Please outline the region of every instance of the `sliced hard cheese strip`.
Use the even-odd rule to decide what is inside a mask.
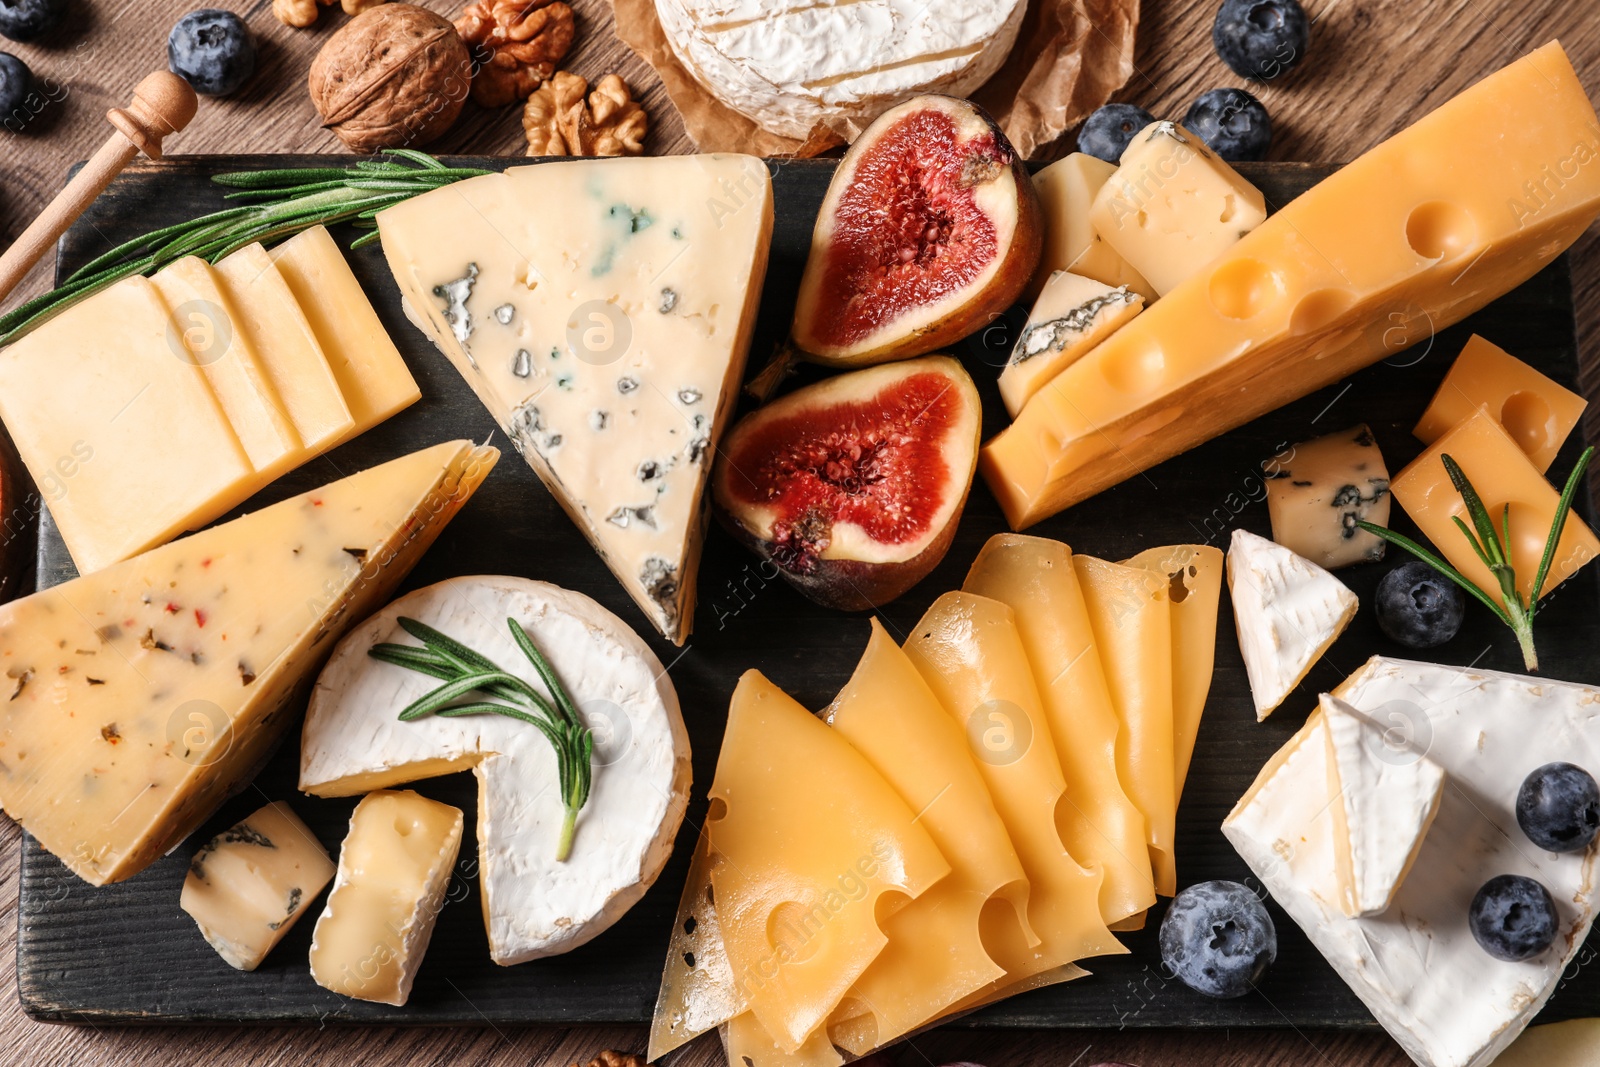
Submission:
[[[1527,1030],[1494,1061],[1497,1067],[1600,1067],[1600,1019],[1587,1018],[1537,1026]]]
[[[1359,603],[1355,595],[1329,572],[1271,541],[1241,529],[1234,530],[1227,558],[1227,571],[1239,641],[1259,721],[1264,721],[1289,695],[1353,619]]]
[[[1056,374],[1089,351],[1140,311],[1144,298],[1124,287],[1114,288],[1089,278],[1063,271],[1052,274],[1034,304],[1026,324],[999,379],[1000,393],[1008,411],[1014,418],[1029,398]]]
[[[704,491],[711,460],[736,397],[758,305],[772,223],[771,183],[764,163],[754,157],[729,155],[557,162],[464,181],[392,207],[378,217],[386,255],[411,315],[474,389],[494,418],[662,634],[681,645],[691,630],[695,582],[705,523]]]
[[[119,881],[140,871],[203,821],[226,796],[247,782],[293,718],[288,709],[344,628],[384,601],[485,477],[499,453],[452,441],[406,456],[146,553],[128,561],[0,607],[0,661],[14,688],[10,700],[0,705],[0,806],[77,874],[96,885]]]
[[[1066,783],[1065,799],[1055,814],[1063,842],[1074,857],[1105,872],[1099,898],[1102,918],[1111,926],[1143,913],[1157,901],[1146,841],[1145,818],[1119,781],[1116,756],[1119,721],[1095,643],[1091,622],[1073,566],[1070,548],[1057,541],[1002,533],[989,539],[962,585],[964,590],[1010,606],[1036,682]]]
[[[914,628],[904,649],[946,710],[966,733],[969,745],[1030,882],[1028,921],[1040,943],[1029,945],[1015,921],[986,926],[986,945],[1012,981],[1083,958],[1126,951],[1108,931],[1097,906],[1103,872],[1085,870],[1065,847],[1056,824],[1066,787],[1051,732],[1011,610],[997,601],[955,591],[941,596]]]
[[[1124,787],[1145,818],[1146,841],[1157,894],[1171,896],[1176,892],[1175,842],[1176,788],[1173,664],[1173,629],[1169,581],[1143,568],[1116,564],[1077,554],[1071,558],[1090,618],[1096,646],[1121,724],[1117,742],[1117,768]]]
[[[248,496],[258,482],[256,473],[201,370],[184,357],[165,304],[147,278],[126,279],[50,320],[0,352],[0,414],[81,573],[94,572],[212,520]]]
[[[1560,45],[1551,43],[1484,80],[1301,195],[1040,390],[1013,425],[984,447],[981,468],[1013,527],[1021,529],[1130,476],[1394,353],[1396,346],[1430,337],[1523,282],[1575,241],[1600,212],[1600,168],[1590,166],[1598,118]],[[1544,166],[1562,170],[1562,179],[1538,184]]]
[[[1323,693],[1319,702],[1326,725],[1330,787],[1338,792],[1339,803],[1334,806],[1334,859],[1344,913],[1353,916],[1378,914],[1386,910],[1407,875],[1436,816],[1445,785],[1445,773],[1424,755],[1421,747],[1388,736],[1387,724],[1374,722],[1339,698]]]
[[[755,671],[749,671],[735,690],[711,796],[714,808],[708,826],[713,852],[712,885],[736,988],[781,1050],[793,1053],[816,1031],[885,945],[886,938],[878,926],[880,902],[888,891],[916,899],[951,870],[914,813],[863,757],[843,739]]]
[[[835,1047],[826,1029],[820,1027],[797,1049],[787,1052],[780,1048],[752,1012],[745,1012],[735,1017],[722,1027],[721,1034],[728,1064],[743,1067],[840,1067],[845,1059]]]
[[[543,583],[513,577],[454,578],[407,594],[365,622],[341,642],[320,677],[306,717],[301,750],[300,789],[321,796],[351,795],[472,767],[479,781],[479,871],[492,959],[504,966],[569,951],[609,928],[648,890],[669,856],[686,808],[691,780],[690,748],[674,688],[661,662],[623,622],[586,596]],[[372,659],[367,651],[379,642],[415,643],[398,626],[400,617],[414,618],[461,642],[544,693],[541,679],[514,640],[506,619],[514,619],[548,660],[597,738],[593,790],[578,819],[572,852],[564,862],[556,858],[563,817],[555,755],[545,735],[527,723],[499,715],[429,716],[414,722],[401,722],[394,713],[437,687],[437,679]]]
[[[715,903],[710,871],[714,860],[706,827],[701,827],[669,942],[668,953],[651,1027],[646,1059],[652,1062],[744,1012],[747,1008],[735,984]]]

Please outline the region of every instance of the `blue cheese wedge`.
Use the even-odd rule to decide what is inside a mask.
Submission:
[[[1263,464],[1273,540],[1318,565],[1330,569],[1383,559],[1386,542],[1357,526],[1362,520],[1386,527],[1391,506],[1389,472],[1373,435],[1367,425],[1362,425],[1290,447]]]
[[[513,443],[595,547],[654,626],[680,645],[691,632],[695,579],[706,520],[704,492],[709,468],[741,380],[767,260],[772,217],[771,182],[764,162],[745,155],[561,161],[463,181],[390,208],[377,217],[385,252],[411,318],[454,364]]]
[[[998,381],[1001,395],[1009,413],[1015,417],[1025,403],[1057,373],[1072,364],[1138,313],[1143,305],[1143,297],[1124,286],[1114,287],[1063,270],[1050,276],[1029,314],[1029,318]]]

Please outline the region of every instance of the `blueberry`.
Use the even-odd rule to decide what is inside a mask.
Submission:
[[[1086,119],[1079,133],[1077,143],[1079,151],[1112,163],[1117,163],[1133,138],[1138,132],[1155,121],[1150,113],[1135,105],[1124,103],[1110,103],[1099,108]]]
[[[1433,647],[1451,640],[1458,632],[1464,616],[1465,600],[1460,587],[1419,559],[1404,563],[1388,572],[1379,583],[1375,600],[1375,609],[1380,628],[1392,639],[1410,648],[1420,649]]]
[[[1581,852],[1587,849],[1600,831],[1600,786],[1587,771],[1570,763],[1554,762],[1540,767],[1527,776],[1519,789],[1516,805],[1517,821],[1526,835],[1534,844],[1547,851],[1559,853]]]
[[[1546,887],[1536,880],[1518,875],[1501,875],[1491,879],[1480,888],[1470,905],[1469,924],[1473,935],[1485,952],[1497,959],[1510,962],[1528,960],[1549,948],[1557,934],[1558,920],[1554,900]]]
[[[1232,998],[1244,995],[1258,982],[1278,954],[1275,926],[1261,901],[1245,886],[1229,881],[1208,881],[1184,889],[1172,901],[1160,927],[1159,944],[1163,962],[1174,975],[1195,991],[1217,998]]]
[[[1264,105],[1250,93],[1235,88],[1220,88],[1206,92],[1194,101],[1181,124],[1194,133],[1221,158],[1228,161],[1259,160],[1264,158],[1272,138],[1272,123]]]
[[[65,0],[0,0],[0,35],[21,42],[35,41],[48,35],[61,23],[66,7]]]
[[[1303,57],[1307,48],[1310,26],[1299,0],[1224,0],[1214,22],[1212,36],[1214,46],[1221,59],[1240,77],[1268,81],[1290,71]]]
[[[219,96],[231,94],[240,88],[254,73],[256,62],[256,48],[249,29],[235,13],[217,9],[202,9],[191,12],[178,21],[169,35],[168,44],[169,68],[175,73],[185,78],[198,93]]]
[[[0,125],[13,132],[19,132],[33,116],[37,109],[28,107],[28,99],[36,91],[36,84],[32,73],[22,60],[8,53],[0,52]]]

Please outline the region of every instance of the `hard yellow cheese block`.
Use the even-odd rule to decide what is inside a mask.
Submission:
[[[1054,271],[1069,271],[1101,282],[1110,287],[1126,287],[1151,302],[1157,297],[1154,288],[1094,231],[1088,215],[1096,194],[1117,169],[1116,165],[1077,151],[1039,171],[1034,177],[1045,219],[1045,238],[1042,259],[1029,288],[1029,296],[1036,296]]]
[[[1538,472],[1546,473],[1572,429],[1577,425],[1587,404],[1583,397],[1563,387],[1535,369],[1475,333],[1467,342],[1412,433],[1428,445],[1485,406],[1529,457]]]
[[[296,693],[324,659],[344,629],[382,603],[486,476],[498,452],[452,441],[412,454],[0,607],[0,661],[11,696],[0,707],[0,807],[80,876],[98,886],[135,875],[203,821],[225,797],[245,783],[292,720]]]
[[[1147,847],[1145,817],[1129,797],[1118,776],[1116,755],[1119,724],[1068,547],[1057,541],[1003,533],[988,540],[963,584],[963,590],[1010,606],[1035,679],[1065,780],[1065,801],[1056,808],[1056,822],[1067,850],[1084,864],[1098,866],[1104,873],[1099,899],[1102,918],[1112,926],[1139,915],[1157,902]]]
[[[179,906],[195,920],[203,936],[229,965],[245,971],[254,970],[333,878],[336,867],[317,838],[285,802],[269,804],[205,844],[192,859],[181,893]]]
[[[886,892],[915,900],[952,869],[912,811],[870,764],[841,737],[754,670],[742,677],[734,695],[711,795],[713,810],[707,825],[715,860],[711,873],[717,911],[737,992],[782,1051],[794,1052],[816,1031],[883,948],[887,939],[878,924]]]
[[[1124,479],[1391,354],[1401,346],[1451,325],[1532,276],[1576,239],[1600,212],[1600,122],[1560,45],[1552,43],[1494,74],[1297,198],[1040,390],[1013,425],[984,447],[980,468],[1014,528],[1023,528]]]
[[[1453,521],[1456,516],[1472,524],[1460,494],[1451,483],[1441,458],[1446,453],[1457,462],[1482,499],[1498,533],[1502,533],[1503,511],[1510,504],[1511,558],[1522,597],[1529,597],[1559,502],[1559,494],[1489,411],[1482,409],[1435,442],[1394,478],[1391,491],[1421,531],[1459,572],[1496,600],[1503,600],[1499,584]],[[1569,514],[1541,595],[1545,595],[1600,553],[1600,541],[1576,514]]]
[[[367,795],[356,807],[341,852],[335,882],[327,904],[316,925],[310,952],[311,977],[324,988],[353,998],[400,1006],[406,1003],[444,901],[461,842],[464,818],[460,809],[425,798],[412,791],[378,791]]]

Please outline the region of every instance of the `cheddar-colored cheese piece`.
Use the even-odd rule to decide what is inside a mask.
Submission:
[[[1458,517],[1472,526],[1464,502],[1446,472],[1441,457],[1448,454],[1457,462],[1485,505],[1497,532],[1503,536],[1503,510],[1510,505],[1510,555],[1522,597],[1529,597],[1559,503],[1559,494],[1489,411],[1482,409],[1439,439],[1393,479],[1392,493],[1421,531],[1458,571],[1490,596],[1503,602],[1499,584],[1452,520]],[[1600,553],[1600,540],[1576,514],[1569,514],[1541,594],[1547,594]]]
[[[244,786],[299,712],[293,698],[349,625],[381,605],[492,468],[497,451],[459,440],[425,449],[145,553],[141,556],[0,606],[0,666],[12,689],[0,708],[0,807],[81,877],[98,886],[138,873],[204,821],[222,800]]]
[[[1055,271],[1069,271],[1113,287],[1124,287],[1150,301],[1157,295],[1149,282],[1126,262],[1092,228],[1088,214],[1096,194],[1117,168],[1115,164],[1076,151],[1034,174],[1034,182],[1043,210],[1045,225],[1043,257],[1029,287],[1028,296],[1035,297]]]
[[[1358,526],[1363,521],[1387,527],[1390,513],[1389,471],[1370,428],[1364,424],[1291,446],[1263,464],[1273,541],[1320,567],[1330,569],[1383,559],[1386,542]]]
[[[1529,278],[1576,239],[1600,213],[1600,171],[1594,131],[1600,122],[1560,45],[1552,43],[1496,73],[1295,199],[1227,251],[1219,261],[1170,292],[1038,392],[1015,422],[982,450],[981,470],[1014,528],[1021,529],[1126,478],[1353,372],[1458,321]]]
[[[986,944],[1013,980],[1084,958],[1126,951],[1110,933],[1100,915],[1099,894],[1104,873],[1082,867],[1063,841],[1055,820],[1066,786],[1051,730],[1011,608],[997,601],[961,591],[943,594],[915,626],[904,649],[943,706],[963,730],[1029,880],[1028,921],[1040,944],[1028,945],[1010,923],[1006,930],[990,930]]]
[[[353,418],[307,318],[268,252],[258,243],[237,250],[216,265],[216,275],[232,306],[235,328],[242,329],[262,361],[272,384],[291,418],[303,444],[301,463],[354,431]]]
[[[1176,891],[1175,851],[1176,775],[1173,669],[1173,632],[1170,588],[1168,580],[1144,568],[1121,565],[1077,554],[1071,560],[1087,607],[1098,651],[1121,724],[1117,745],[1118,773],[1129,795],[1145,816],[1147,845],[1158,895],[1172,896]]]
[[[352,998],[400,1006],[406,1003],[443,903],[460,847],[464,818],[462,811],[407,790],[370,792],[355,808],[341,851],[333,889],[315,928],[310,953],[311,976],[322,987]]]
[[[1119,160],[1119,165],[1095,196],[1089,215],[1092,229],[1148,280],[1159,294],[1166,294],[1210,264],[1267,218],[1263,195],[1189,130],[1170,122],[1156,122],[1135,135]]]
[[[1459,354],[1412,433],[1427,445],[1486,406],[1542,474],[1547,471],[1572,429],[1577,425],[1587,404],[1583,397],[1564,387],[1475,333]]]
[[[1178,545],[1151,549],[1123,562],[1125,566],[1145,569],[1167,579],[1172,635],[1173,724],[1174,730],[1175,801],[1180,801],[1213,677],[1220,596],[1225,567],[1223,552],[1211,545]]]
[[[722,1027],[721,1034],[728,1064],[743,1067],[840,1067],[845,1059],[835,1047],[826,1029],[818,1028],[799,1048],[789,1051],[782,1050],[752,1012],[746,1012],[735,1017]]]
[[[230,966],[247,971],[254,970],[295,923],[333,877],[336,867],[315,835],[284,801],[267,805],[202,846],[191,861],[180,896],[180,907],[194,919],[206,940]]]
[[[343,441],[376,425],[421,398],[419,389],[337,245],[324,226],[307,229],[271,251],[271,256],[310,324],[355,423]]]
[[[965,591],[1004,603],[1013,610],[1016,626],[1029,660],[1064,777],[1067,800],[1054,813],[1062,841],[1075,859],[1104,871],[1099,898],[1101,916],[1111,926],[1141,914],[1157,902],[1146,844],[1145,820],[1118,778],[1116,756],[1119,721],[1096,647],[1090,620],[1072,564],[1070,548],[1057,541],[1004,533],[991,538],[980,553],[962,586]]]
[[[1028,320],[999,378],[1000,393],[1008,411],[1014,416],[1043,384],[1107,337],[1136,314],[1143,305],[1143,298],[1125,287],[1115,288],[1069,272],[1053,273],[1034,304]]]
[[[887,939],[877,923],[885,892],[915,900],[952,870],[908,805],[852,746],[757,672],[748,671],[734,693],[711,796],[713,809],[707,826],[716,860],[711,873],[716,905],[737,992],[782,1051],[794,1052],[818,1029],[883,948]]]
[[[211,521],[249,495],[257,481],[257,474],[201,369],[185,358],[164,302],[150,280],[132,276],[50,320],[0,352],[0,416],[51,512],[57,527],[80,572],[95,571],[164,542],[186,530]]]

